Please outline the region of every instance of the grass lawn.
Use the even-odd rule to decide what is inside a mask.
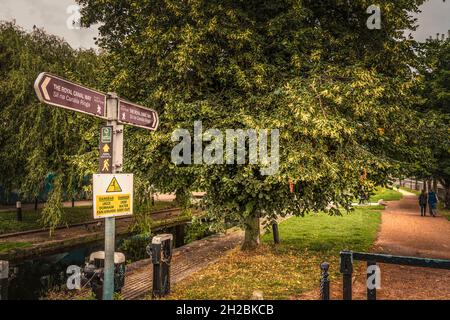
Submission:
[[[41,215],[42,209],[34,210],[34,209],[22,211],[23,221],[19,223],[16,219],[16,211],[0,212],[0,234],[9,233],[42,228],[42,226],[39,222]],[[81,207],[68,208],[64,208],[65,213],[63,216],[61,225],[81,223],[86,221],[93,220],[92,206],[79,206]],[[174,206],[172,202],[168,202],[156,201],[153,210],[160,210]]]
[[[375,194],[369,198],[369,202],[377,202],[382,199],[386,201],[391,201],[403,199],[402,198],[403,195],[399,192],[391,189],[380,187],[379,187],[375,190]]]
[[[399,188],[406,191],[407,191],[414,194],[418,196],[419,194],[420,196],[421,191],[419,190],[415,190],[410,188],[404,187]]]
[[[25,242],[10,242],[6,243],[0,243],[0,253],[8,251],[12,249],[22,248],[31,246],[32,244],[33,243]]]
[[[249,299],[255,290],[263,291],[264,299],[294,299],[306,292],[318,289],[320,274],[319,264],[324,261],[331,263],[330,272],[332,282],[339,274],[339,252],[344,249],[359,251],[369,250],[375,240],[381,219],[380,211],[384,208],[380,206],[361,207],[350,213],[345,213],[341,216],[330,216],[322,213],[317,215],[308,215],[304,217],[292,217],[280,223],[279,228],[282,243],[278,246],[272,245],[272,236],[269,232],[262,237],[263,243],[255,252],[242,252],[237,248],[224,256],[217,262],[189,277],[180,283],[173,285],[173,290],[169,299]]]

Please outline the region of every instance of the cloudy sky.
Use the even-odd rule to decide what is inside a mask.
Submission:
[[[0,20],[5,20],[9,21],[15,19],[17,24],[27,30],[31,30],[33,26],[42,27],[49,33],[58,35],[66,39],[72,46],[77,48],[81,47],[86,48],[95,47],[94,38],[98,33],[97,28],[81,29],[68,29],[67,22],[72,20],[74,13],[72,6],[76,4],[74,0],[0,0]],[[422,13],[418,16],[420,28],[413,34],[417,40],[422,41],[431,35],[435,37],[437,33],[447,33],[450,28],[450,0],[443,2],[443,0],[430,0],[422,6]]]

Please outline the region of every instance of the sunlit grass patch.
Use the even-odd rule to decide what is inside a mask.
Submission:
[[[380,187],[378,188],[377,188],[374,195],[369,198],[369,202],[377,202],[382,199],[386,201],[393,201],[402,199],[403,195],[399,192],[392,189],[385,188],[381,187]]]

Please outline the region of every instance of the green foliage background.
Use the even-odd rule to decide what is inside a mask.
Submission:
[[[435,172],[448,157],[448,146],[435,142],[436,127],[442,135],[449,128],[442,115],[448,108],[448,44],[436,55],[434,72],[428,73],[421,52],[431,55],[430,47],[423,47],[403,34],[403,29],[415,29],[411,13],[417,11],[423,0],[403,0],[381,3],[383,21],[381,30],[368,30],[366,9],[373,3],[364,0],[302,1],[227,0],[222,1],[134,0],[79,0],[85,27],[100,22],[99,51],[73,50],[62,40],[38,30],[26,33],[10,23],[0,24],[0,107],[1,185],[9,190],[20,189],[24,197],[35,197],[47,173],[57,173],[58,181],[42,220],[47,225],[56,225],[60,218],[57,193],[73,194],[82,187],[82,179],[96,170],[99,120],[39,104],[31,87],[39,72],[48,71],[102,91],[116,91],[121,97],[157,109],[162,123],[155,134],[131,126],[125,129],[125,171],[136,173],[138,209],[144,213],[143,226],[152,222],[145,218],[149,195],[154,192],[176,192],[181,206],[189,206],[187,195],[190,190],[206,190],[205,204],[211,219],[221,223],[224,218],[238,220],[243,227],[249,229],[253,218],[264,217],[269,221],[289,213],[302,214],[310,210],[326,210],[336,214],[361,192],[376,185],[386,185],[392,176]],[[204,129],[255,129],[276,128],[280,130],[280,170],[273,176],[262,176],[258,165],[175,166],[171,161],[170,154],[174,144],[170,138],[176,128],[192,129],[194,120],[202,120]],[[432,112],[423,112],[423,105],[436,105]],[[296,184],[294,195],[289,192],[289,179]]]

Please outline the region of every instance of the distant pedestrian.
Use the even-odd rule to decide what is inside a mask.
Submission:
[[[437,205],[438,199],[436,194],[434,190],[431,190],[428,194],[428,202],[430,214],[431,215],[434,217],[436,217],[437,211]]]
[[[426,216],[427,198],[428,198],[427,194],[425,190],[422,190],[421,194],[419,196],[419,203],[421,216]]]

